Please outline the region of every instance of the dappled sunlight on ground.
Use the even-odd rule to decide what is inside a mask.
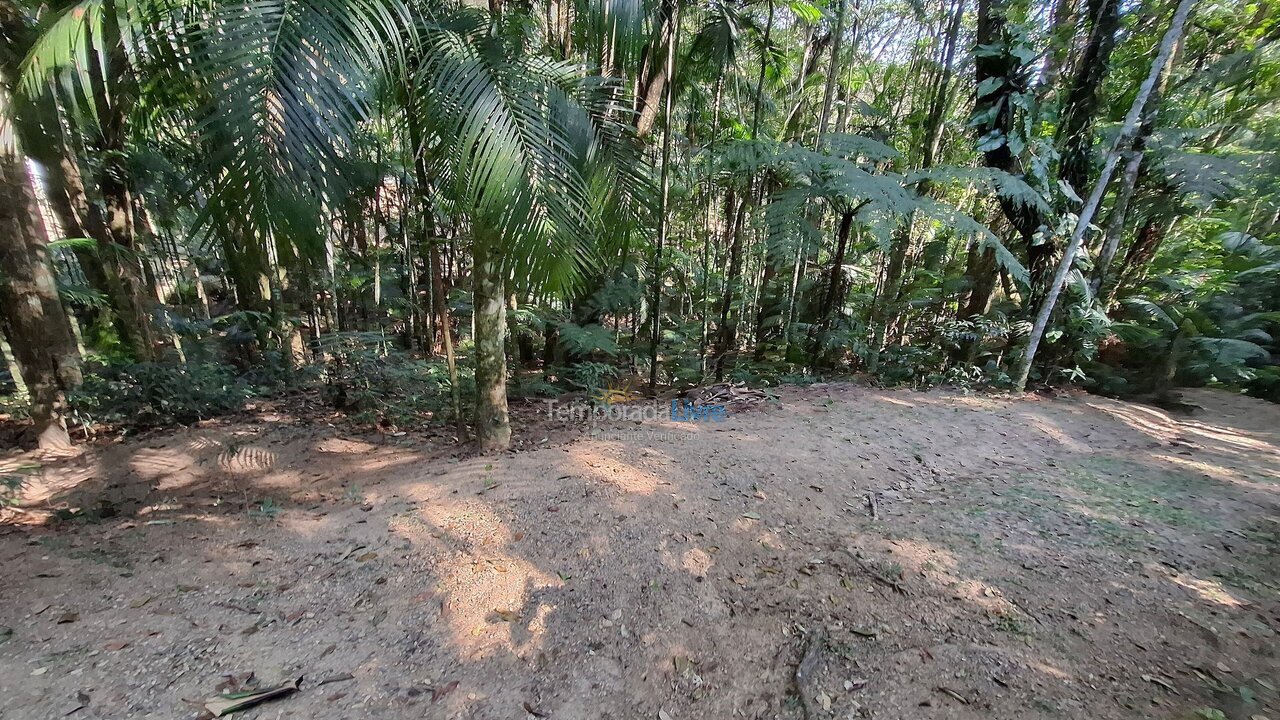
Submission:
[[[254,671],[267,682],[304,675],[303,692],[260,710],[261,717],[517,718],[539,713],[565,720],[615,717],[802,719],[801,692],[823,693],[834,718],[1178,718],[1215,702],[1204,668],[1259,697],[1255,713],[1275,715],[1276,657],[1276,551],[1267,541],[1280,526],[1273,476],[1280,456],[1269,443],[1274,409],[1238,398],[1196,397],[1207,410],[1191,420],[1095,397],[1046,399],[890,391],[818,383],[720,423],[619,423],[600,427],[600,436],[530,452],[474,457],[380,435],[348,437],[335,427],[228,424],[117,446],[46,468],[29,486],[17,517],[69,516],[57,530],[15,530],[0,538],[0,555],[23,581],[0,586],[0,624],[14,628],[0,670],[7,717],[41,719],[78,691],[90,695],[87,717],[187,717],[183,698],[207,698],[222,675]],[[814,679],[798,690],[796,669],[812,656]]]

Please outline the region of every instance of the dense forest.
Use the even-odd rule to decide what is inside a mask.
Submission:
[[[1275,334],[1280,325],[1280,115],[1280,17],[1268,0],[889,0],[634,0],[454,3],[443,0],[0,0],[0,311],[8,413],[27,419],[40,445],[55,447],[102,431],[182,423],[235,409],[254,396],[317,391],[331,406],[387,427],[456,422],[487,450],[511,444],[508,399],[623,386],[657,393],[722,380],[757,386],[852,374],[874,383],[1023,389],[1061,385],[1177,403],[1176,387],[1216,384],[1280,400]]]

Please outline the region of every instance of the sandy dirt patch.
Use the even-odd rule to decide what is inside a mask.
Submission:
[[[1187,395],[1205,410],[1189,417],[1090,396],[1036,399],[822,385],[795,390],[721,423],[611,423],[594,437],[533,426],[522,436],[525,451],[485,458],[408,436],[360,435],[279,414],[220,422],[98,449],[42,467],[0,538],[0,694],[3,718],[194,718],[201,712],[190,703],[240,685],[302,679],[300,692],[235,716],[249,718],[975,718],[1187,718],[1213,707],[1232,720],[1280,716],[1280,448],[1280,407],[1208,390]],[[41,528],[14,523],[58,517],[70,518]]]

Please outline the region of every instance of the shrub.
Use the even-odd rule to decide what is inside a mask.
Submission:
[[[108,365],[86,374],[84,384],[68,396],[74,419],[84,425],[107,424],[129,429],[139,429],[171,424],[187,424],[240,409],[247,399],[257,394],[255,388],[238,376],[232,368],[216,363],[197,363],[181,365],[144,363],[128,365]]]

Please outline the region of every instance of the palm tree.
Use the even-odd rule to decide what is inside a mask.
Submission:
[[[6,40],[0,52],[0,326],[8,338],[28,393],[37,442],[41,448],[55,448],[70,444],[65,420],[66,393],[81,382],[80,359],[70,322],[60,301],[48,257],[47,234],[27,169],[27,162],[13,128],[15,112],[22,109],[10,92],[14,59],[9,54],[11,31],[19,25],[19,10],[8,1],[0,3],[0,33]]]
[[[354,184],[349,162],[361,128],[382,110],[380,99],[398,99],[397,123],[414,116],[419,142],[431,148],[426,171],[470,236],[476,335],[476,436],[482,448],[502,449],[511,442],[506,403],[505,298],[520,287],[564,294],[601,261],[595,248],[604,235],[601,214],[619,209],[635,223],[647,210],[633,201],[633,189],[648,186],[647,174],[628,140],[616,83],[586,74],[580,66],[534,54],[518,29],[519,17],[438,3],[407,0],[269,0],[252,4],[150,0],[113,15],[133,41],[124,47],[144,102],[161,127],[187,136],[206,156],[193,175],[205,198],[194,230],[221,243],[244,263],[238,270],[270,297],[277,293],[286,262],[312,264]],[[97,68],[82,68],[74,49],[92,46],[97,36],[88,22],[67,29],[84,34],[67,43],[46,42],[28,68],[71,68],[92,78]]]

